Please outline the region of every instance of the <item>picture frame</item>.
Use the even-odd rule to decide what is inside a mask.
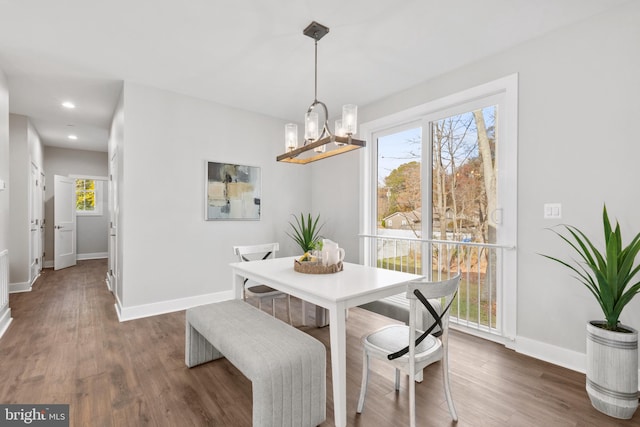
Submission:
[[[205,221],[228,220],[260,220],[261,212],[261,167],[218,162],[206,161],[205,168]]]

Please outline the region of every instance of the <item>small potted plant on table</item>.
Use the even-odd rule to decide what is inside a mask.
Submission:
[[[292,229],[292,233],[287,233],[287,235],[293,239],[300,247],[305,256],[313,250],[320,249],[317,245],[321,245],[321,237],[319,233],[323,225],[318,226],[320,215],[313,219],[311,214],[307,214],[307,218],[305,219],[304,214],[301,213],[299,218],[294,215],[295,223],[289,222]]]

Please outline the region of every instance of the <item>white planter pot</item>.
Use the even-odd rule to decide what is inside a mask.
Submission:
[[[630,332],[628,333],[611,331],[594,326],[604,322],[592,321],[587,323],[587,344],[586,348],[587,368],[586,389],[592,404],[596,409],[612,417],[623,419],[630,419],[638,406],[638,332],[629,326],[619,325]]]

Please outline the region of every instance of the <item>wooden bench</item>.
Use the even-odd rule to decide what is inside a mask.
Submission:
[[[186,310],[186,327],[185,360],[187,366],[191,367],[220,358],[225,357],[252,382],[253,404],[253,426],[317,426],[326,419],[326,350],[324,345],[314,338],[240,300],[231,300],[192,308]]]

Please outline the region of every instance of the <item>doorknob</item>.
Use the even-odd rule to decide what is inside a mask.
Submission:
[[[61,229],[65,227],[56,225],[55,227],[54,225],[54,229]]]

